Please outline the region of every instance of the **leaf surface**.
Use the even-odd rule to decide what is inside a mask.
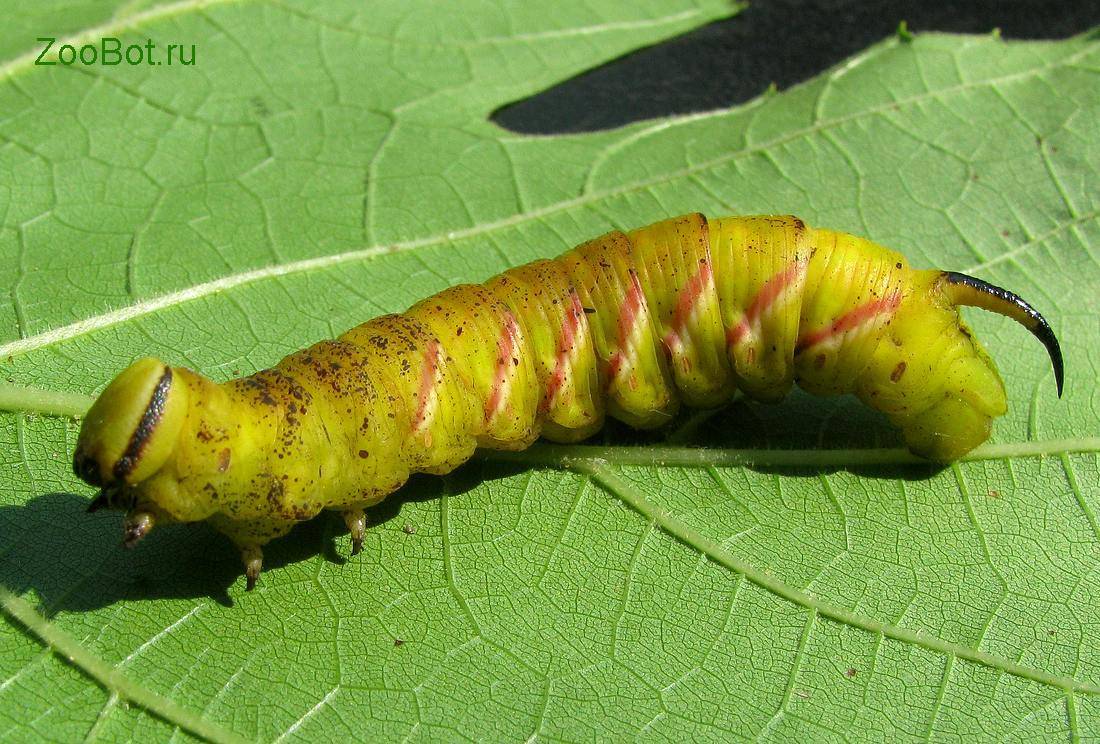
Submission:
[[[353,2],[136,4],[72,14],[56,33],[198,45],[195,67],[35,67],[25,46],[49,15],[28,16],[0,45],[0,279],[11,299],[0,308],[0,442],[0,581],[50,618],[25,633],[19,600],[3,599],[8,623],[0,627],[0,738],[143,739],[233,733],[251,739],[700,737],[928,740],[1100,736],[1098,373],[1100,369],[1100,188],[1100,44],[1087,38],[1031,43],[935,34],[885,42],[810,82],[741,107],[572,137],[520,137],[489,123],[489,112],[606,60],[734,12],[726,2],[616,3],[556,3],[552,14],[527,4],[405,3],[367,9]],[[1059,402],[1044,354],[1023,330],[998,316],[967,314],[1006,378],[1012,408],[976,457],[939,471],[907,461],[885,423],[850,400],[797,396],[777,407],[743,403],[686,420],[663,441],[614,427],[595,445],[550,447],[476,463],[446,478],[419,478],[376,509],[363,554],[349,561],[340,520],[321,517],[270,547],[259,590],[244,594],[236,554],[205,527],[162,530],[132,553],[120,550],[118,516],[83,514],[88,492],[69,472],[77,424],[60,415],[82,399],[27,395],[14,385],[91,396],[134,357],[151,353],[224,379],[272,364],[288,352],[460,281],[474,281],[601,233],[697,209],[709,214],[796,213],[812,224],[856,232],[905,252],[915,264],[967,271],[1019,292],[1043,310],[1064,345],[1068,386]],[[75,669],[41,641],[79,647]]]

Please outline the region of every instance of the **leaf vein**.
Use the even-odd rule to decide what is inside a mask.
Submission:
[[[9,620],[23,626],[61,658],[70,662],[105,689],[119,695],[169,723],[214,742],[242,742],[247,741],[236,733],[198,715],[168,698],[162,696],[124,676],[116,669],[84,647],[75,639],[41,616],[24,600],[5,587],[0,587],[0,607]]]
[[[1009,674],[1070,692],[1100,696],[1100,685],[1030,667],[966,645],[928,634],[920,629],[905,628],[867,617],[812,595],[777,578],[739,558],[677,517],[653,504],[636,488],[605,462],[596,460],[573,460],[569,469],[588,476],[643,515],[653,520],[670,536],[691,548],[702,552],[718,564],[745,577],[749,581],[779,597],[836,622],[949,656],[953,656]]]

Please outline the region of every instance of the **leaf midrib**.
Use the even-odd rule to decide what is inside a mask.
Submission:
[[[132,702],[160,718],[208,741],[236,744],[247,740],[230,730],[128,678],[117,669],[85,647],[77,640],[38,614],[27,601],[17,596],[6,587],[0,585],[0,611],[25,628],[56,654],[76,667],[109,692]]]
[[[755,145],[670,172],[598,191],[585,191],[580,195],[497,220],[414,239],[268,266],[228,275],[12,341],[0,346],[0,357],[13,357],[211,295],[255,282],[371,259],[382,255],[444,245],[495,233],[532,222],[566,211],[637,192],[650,187],[688,177],[814,134],[890,111],[919,104],[933,98],[963,93],[974,89],[1037,77],[1048,71],[1071,65],[1100,47],[1100,43],[1092,43],[1058,61],[1008,75],[938,89],[815,123]],[[729,116],[741,109],[730,109],[664,120],[654,126],[664,130],[710,117]],[[1066,222],[1040,237],[1044,240],[1054,233],[1096,217],[1096,212]],[[895,46],[899,42],[890,39],[868,54],[868,58]],[[1013,256],[1040,240],[1030,240],[1010,250]]]

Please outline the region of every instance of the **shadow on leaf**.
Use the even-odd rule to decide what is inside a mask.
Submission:
[[[121,601],[208,598],[229,607],[233,603],[229,588],[239,581],[243,590],[242,570],[238,553],[228,539],[203,523],[162,527],[132,550],[121,546],[121,512],[86,513],[89,498],[71,493],[49,493],[33,499],[24,505],[0,508],[0,542],[8,547],[0,561],[0,581],[18,594],[32,589],[39,598],[40,610],[49,617],[61,611],[83,611],[101,608]],[[292,538],[275,542],[265,554],[265,570],[316,557],[319,543],[331,544],[334,527],[344,528],[341,521],[329,514],[295,528]],[[323,548],[320,552],[329,558],[334,551]]]
[[[871,458],[885,450],[904,450],[905,446],[897,430],[883,414],[868,407],[851,395],[824,398],[813,396],[796,388],[787,398],[776,404],[759,403],[741,397],[721,408],[683,413],[664,428],[656,431],[638,431],[612,419],[600,433],[583,444],[612,447],[634,446],[644,451],[647,446],[657,448],[669,446],[705,450],[729,450],[741,453],[759,453],[760,461],[737,465],[757,472],[779,474],[790,477],[812,477],[843,471],[867,478],[895,480],[924,480],[943,470],[943,465],[930,462],[875,464],[852,464],[865,449]],[[844,451],[852,456],[842,463],[804,466],[767,464],[774,454],[790,451],[815,452],[819,450]],[[584,458],[583,445],[576,448],[575,456]]]
[[[6,549],[0,559],[0,582],[19,595],[32,590],[39,600],[39,610],[49,617],[63,611],[89,611],[124,601],[209,598],[225,606],[233,605],[233,597],[244,592],[243,572],[237,550],[227,538],[203,523],[161,527],[132,550],[122,547],[122,513],[113,510],[87,514],[89,497],[70,493],[49,493],[32,499],[24,505],[0,507],[0,542]],[[344,522],[337,513],[323,512],[318,517],[295,527],[290,534],[264,547],[264,573],[320,556],[334,564],[345,564],[349,559]],[[367,513],[370,528],[377,529],[400,516],[403,505],[440,498],[444,488],[444,478],[419,475]],[[486,468],[478,462],[447,478],[447,492],[455,496],[477,487],[486,477],[503,477],[520,469],[508,466]]]

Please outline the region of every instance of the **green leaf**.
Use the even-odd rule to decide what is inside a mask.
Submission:
[[[503,11],[478,3],[231,3],[190,1],[56,12],[45,4],[0,36],[0,278],[11,298],[0,310],[0,459],[0,582],[17,594],[0,594],[0,738],[325,738],[726,738],[899,740],[1100,737],[1100,535],[1099,264],[1100,42],[1083,37],[1055,43],[934,35],[888,40],[810,82],[731,110],[637,124],[610,132],[564,137],[518,137],[488,122],[491,111],[617,56],[735,12],[724,0],[515,4]],[[663,442],[613,426],[596,445],[536,448],[477,462],[446,478],[419,478],[378,508],[362,555],[350,560],[340,520],[320,517],[270,547],[260,587],[246,595],[233,549],[206,527],[164,529],[131,553],[120,549],[118,515],[84,515],[89,492],[69,472],[77,424],[66,417],[135,356],[152,353],[223,379],[272,364],[288,352],[460,281],[473,281],[604,232],[696,209],[710,214],[794,212],[811,223],[858,233],[904,251],[915,263],[975,273],[1027,296],[1052,322],[1067,354],[1067,395],[1059,401],[1042,349],[1011,321],[976,312],[967,316],[1002,368],[1012,404],[987,446],[941,472],[910,461],[885,423],[853,402],[796,395],[779,407],[744,403],[687,420]],[[195,67],[37,67],[29,40],[37,34],[198,45]]]

